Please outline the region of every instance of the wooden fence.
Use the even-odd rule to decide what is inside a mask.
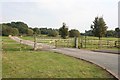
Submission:
[[[119,48],[120,47],[119,43],[120,45],[120,41],[110,40],[102,40],[101,38],[101,44],[100,46],[100,41],[98,39],[94,39],[82,38],[78,38],[78,48],[85,48],[96,49],[103,48],[107,48],[111,49],[112,48]],[[39,43],[43,43],[54,46],[59,47],[75,47],[75,38],[63,39],[51,39],[37,38],[37,42]]]

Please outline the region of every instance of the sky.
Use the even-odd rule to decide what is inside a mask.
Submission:
[[[115,29],[117,26],[118,28],[118,1],[120,0],[24,0],[1,0],[0,3],[0,23],[5,23],[14,21],[15,22],[20,21],[25,23],[28,24],[29,27],[42,27],[55,28],[60,29],[58,28],[62,27],[62,23],[65,22],[69,29],[77,29],[81,32],[83,32],[86,30],[90,30],[90,26],[93,22],[96,16],[97,16],[101,17],[102,15],[108,27],[108,30]]]

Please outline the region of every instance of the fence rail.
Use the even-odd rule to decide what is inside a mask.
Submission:
[[[78,38],[78,48],[88,48],[93,49],[106,48],[110,49],[111,48],[120,48],[120,44],[119,46],[120,42],[120,41],[103,39],[99,40],[100,39],[91,39],[83,37],[79,37],[81,38]],[[53,39],[55,38],[51,39],[37,38],[37,42],[40,43],[44,43],[50,45],[52,45],[58,47],[75,47],[75,38],[63,39]]]

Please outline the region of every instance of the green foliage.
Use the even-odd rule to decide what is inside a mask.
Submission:
[[[92,30],[95,37],[99,37],[99,39],[102,37],[104,37],[106,33],[107,29],[106,23],[105,22],[103,18],[103,17],[98,18],[100,17],[96,17],[94,21],[93,20],[93,25],[91,25]]]
[[[28,28],[27,24],[26,24],[22,22],[13,22],[9,23],[5,23],[1,24],[2,26],[2,34],[3,36],[14,35],[23,34],[27,34],[27,30]]]
[[[7,25],[3,27],[2,30],[2,35],[5,36],[12,35],[12,28],[7,26]]]
[[[115,36],[115,31],[113,30],[108,30],[106,33],[106,37],[115,37],[116,35]]]
[[[12,35],[14,36],[19,35],[19,32],[17,28],[12,28],[12,32],[13,34]]]
[[[48,36],[55,37],[57,37],[59,33],[55,30],[50,30],[48,34]]]
[[[32,29],[28,29],[27,31],[27,35],[30,36],[32,36],[34,32]]]
[[[2,27],[2,35],[5,36],[11,35],[15,36],[19,34],[19,32],[17,28],[12,28],[12,27],[5,24],[3,24]]]
[[[118,27],[116,28],[115,29],[116,37],[119,37],[120,39],[120,28]]]
[[[88,36],[93,36],[93,34],[92,30],[89,30],[84,33],[86,34],[82,34]]]
[[[73,29],[69,31],[69,37],[79,37],[80,36],[80,32],[77,30]]]
[[[65,39],[67,38],[68,34],[69,34],[68,29],[65,23],[63,23],[63,25],[59,30],[59,32],[62,38]]]
[[[10,22],[12,23],[7,23],[7,25],[13,27],[13,28],[17,28],[18,29],[20,34],[27,34],[28,25],[23,22]]]
[[[35,34],[41,34],[41,32],[39,28],[35,28],[31,29],[33,30]]]
[[[43,34],[47,35],[48,33],[48,29],[46,28],[40,28],[41,34]]]

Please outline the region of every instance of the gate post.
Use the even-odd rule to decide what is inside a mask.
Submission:
[[[36,39],[36,34],[34,34],[34,50],[37,50],[36,45],[37,44]]]
[[[78,37],[75,37],[75,43],[74,41],[75,45],[75,48],[78,48]]]
[[[20,42],[20,52],[22,49],[22,45],[21,47],[22,41],[21,39]]]

